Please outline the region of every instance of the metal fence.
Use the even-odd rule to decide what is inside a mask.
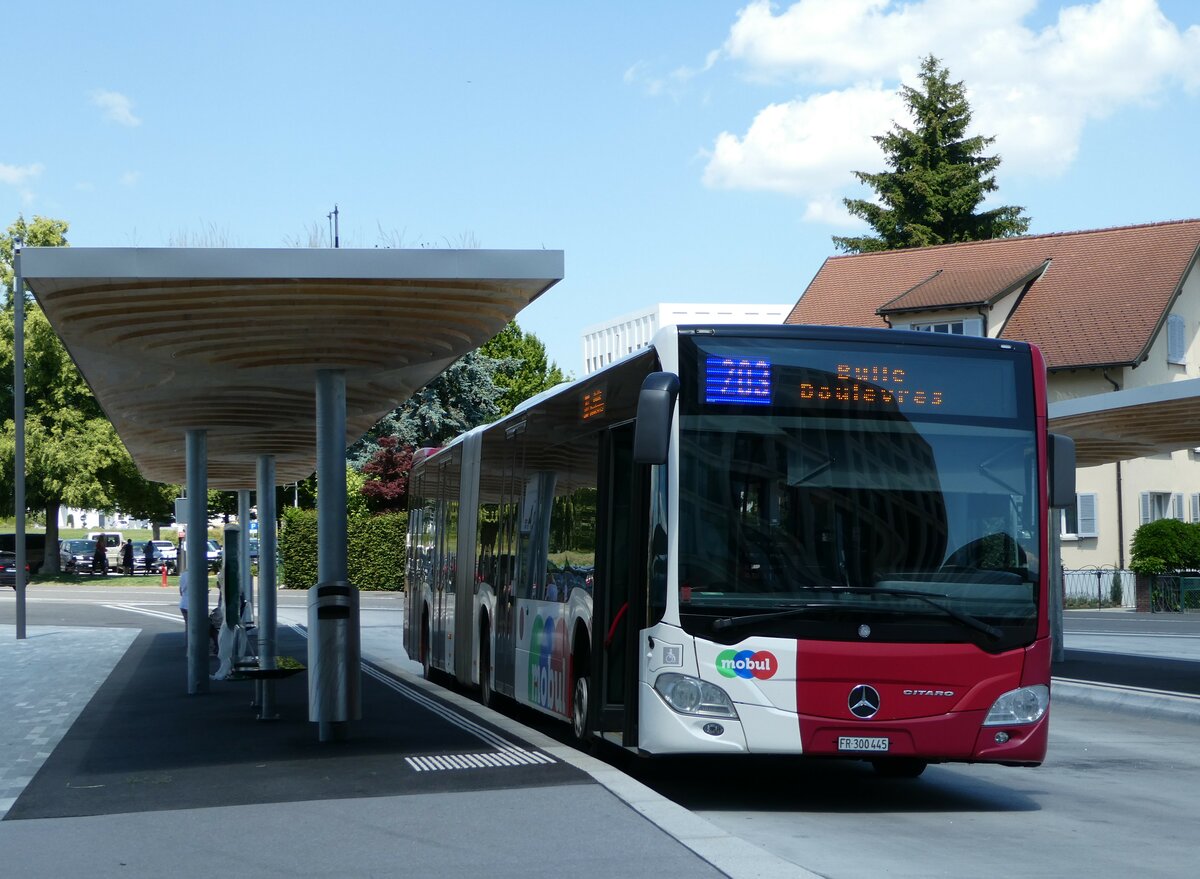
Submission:
[[[1135,607],[1135,576],[1132,571],[1119,570],[1112,566],[1090,566],[1082,569],[1063,569],[1064,585],[1064,596],[1067,606],[1082,607]]]

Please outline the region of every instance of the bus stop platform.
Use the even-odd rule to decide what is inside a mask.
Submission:
[[[252,681],[211,681],[209,693],[188,696],[184,683],[184,634],[178,622],[148,621],[145,628],[30,626],[27,639],[15,641],[13,626],[0,626],[0,844],[5,874],[24,877],[193,876],[252,875],[258,877],[322,876],[481,875],[527,879],[567,875],[598,877],[813,876],[805,870],[739,840],[606,764],[451,692],[431,685],[365,648],[362,683],[363,720],[352,723],[345,741],[320,743],[307,714],[307,682],[304,673],[276,682],[277,720],[257,720]],[[279,653],[305,660],[307,646],[301,626],[280,625]]]

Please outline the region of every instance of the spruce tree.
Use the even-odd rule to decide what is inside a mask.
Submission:
[[[890,132],[873,138],[881,147],[890,170],[876,173],[856,171],[854,176],[877,192],[879,203],[862,199],[843,199],[850,213],[865,220],[878,235],[832,237],[835,245],[844,252],[856,253],[1016,236],[1027,231],[1030,221],[1021,207],[1009,206],[975,212],[985,195],[997,189],[994,175],[1001,157],[982,155],[996,138],[966,135],[972,115],[962,82],[950,82],[948,70],[931,54],[922,61],[919,88],[902,86],[899,93],[911,112],[915,127],[908,129],[895,122]]]

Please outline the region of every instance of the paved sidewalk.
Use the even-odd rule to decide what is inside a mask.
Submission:
[[[474,874],[529,879],[575,874],[600,877],[814,877],[809,872],[730,835],[601,762],[411,675],[388,611],[364,613],[364,657],[383,672],[364,668],[364,702],[371,716],[355,724],[348,742],[320,745],[306,716],[303,678],[277,698],[284,720],[256,723],[245,699],[250,683],[214,682],[211,693],[194,697],[182,692],[183,626],[164,617],[156,633],[125,628],[30,628],[28,640],[17,643],[12,626],[0,626],[0,705],[4,717],[32,718],[6,730],[0,772],[6,783],[0,832],[4,874],[24,877],[203,876],[230,869],[265,877]],[[463,738],[486,736],[545,759],[457,771],[413,773],[407,754],[496,750]],[[304,655],[298,631],[281,619],[281,651]]]

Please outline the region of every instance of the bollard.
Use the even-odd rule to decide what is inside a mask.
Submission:
[[[167,567],[164,562],[161,566],[161,587],[165,588],[168,584],[167,579]]]

